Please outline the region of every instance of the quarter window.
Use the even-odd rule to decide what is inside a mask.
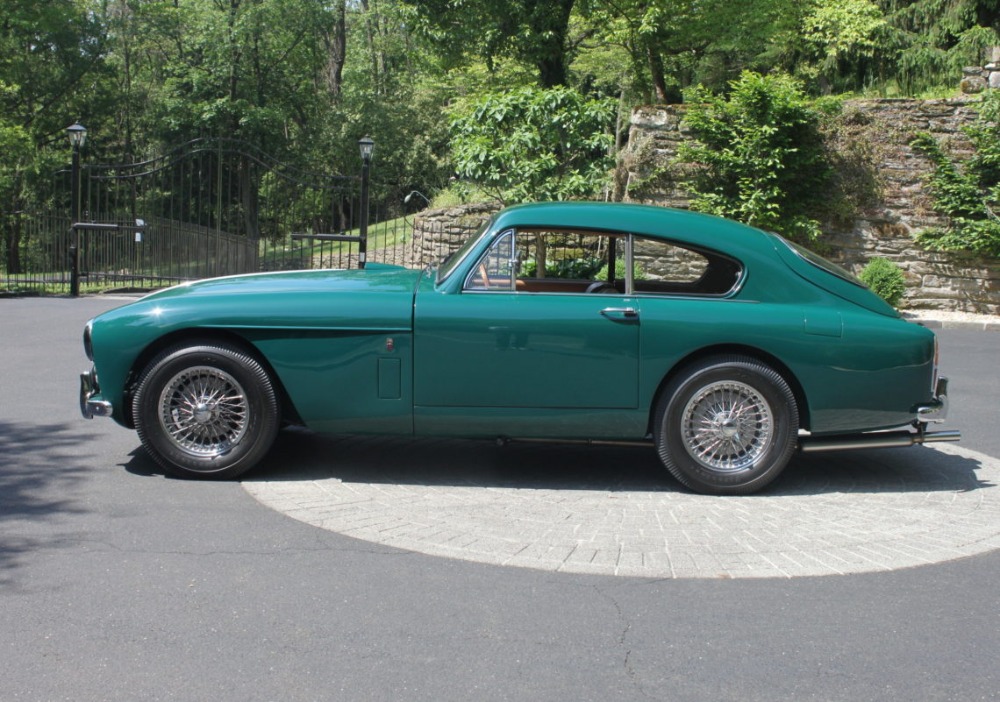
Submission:
[[[635,273],[634,293],[639,294],[668,294],[721,296],[731,292],[742,279],[742,267],[736,260],[711,251],[694,249],[664,240],[638,236],[634,238],[633,256]]]

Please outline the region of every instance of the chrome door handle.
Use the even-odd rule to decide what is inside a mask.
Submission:
[[[605,308],[600,311],[601,315],[613,320],[636,320],[640,316],[637,309],[630,307],[626,307],[624,308]]]

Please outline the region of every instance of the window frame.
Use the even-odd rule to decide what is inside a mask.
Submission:
[[[714,249],[693,245],[673,239],[624,231],[566,227],[527,226],[521,227],[514,226],[497,233],[486,249],[470,267],[461,287],[462,293],[511,293],[541,295],[592,294],[579,291],[521,290],[517,288],[518,275],[516,255],[519,235],[528,235],[543,233],[587,234],[606,237],[615,243],[614,251],[624,243],[624,292],[618,292],[622,296],[631,296],[685,298],[727,298],[737,293],[746,279],[747,269],[740,259]],[[639,240],[684,250],[704,257],[707,262],[706,269],[700,280],[711,270],[714,261],[724,261],[733,267],[735,273],[731,285],[725,290],[718,292],[692,290],[661,291],[636,289],[635,268],[635,247]],[[482,288],[472,286],[473,279],[506,235],[511,235],[510,287]],[[611,257],[603,264],[608,267],[610,284],[616,283]],[[698,280],[690,284],[696,285]]]

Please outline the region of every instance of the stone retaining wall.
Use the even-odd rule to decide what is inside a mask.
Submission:
[[[916,245],[913,236],[922,229],[946,223],[935,211],[924,182],[931,171],[931,163],[908,145],[918,132],[929,132],[945,144],[947,151],[960,158],[970,155],[970,146],[961,130],[978,116],[970,99],[942,100],[883,99],[846,102],[840,130],[829,141],[842,183],[849,180],[854,192],[854,212],[849,221],[824,223],[825,240],[833,250],[826,255],[857,273],[870,258],[878,256],[892,260],[904,270],[908,284],[903,306],[918,309],[945,309],[1000,314],[1000,262],[967,255],[928,252]],[[629,145],[621,157],[617,174],[618,192],[623,200],[686,208],[689,196],[679,183],[681,173],[674,162],[679,144],[689,138],[683,127],[683,106],[637,107],[632,115]]]
[[[460,247],[463,242],[488,218],[501,208],[497,203],[474,203],[447,208],[423,211],[414,218],[414,264],[419,268],[441,260],[444,256]]]

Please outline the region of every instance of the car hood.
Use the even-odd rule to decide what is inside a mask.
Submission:
[[[420,272],[400,267],[369,263],[366,269],[290,271],[236,275],[189,282],[149,294],[142,300],[162,300],[181,296],[226,295],[291,294],[299,293],[322,294],[336,292],[412,292]]]
[[[147,295],[139,301],[108,314],[117,317],[130,316],[132,326],[153,326],[165,331],[182,327],[256,329],[410,329],[412,321],[413,294],[421,272],[394,266],[371,264],[364,270],[333,270],[266,273],[232,276],[187,283]]]

